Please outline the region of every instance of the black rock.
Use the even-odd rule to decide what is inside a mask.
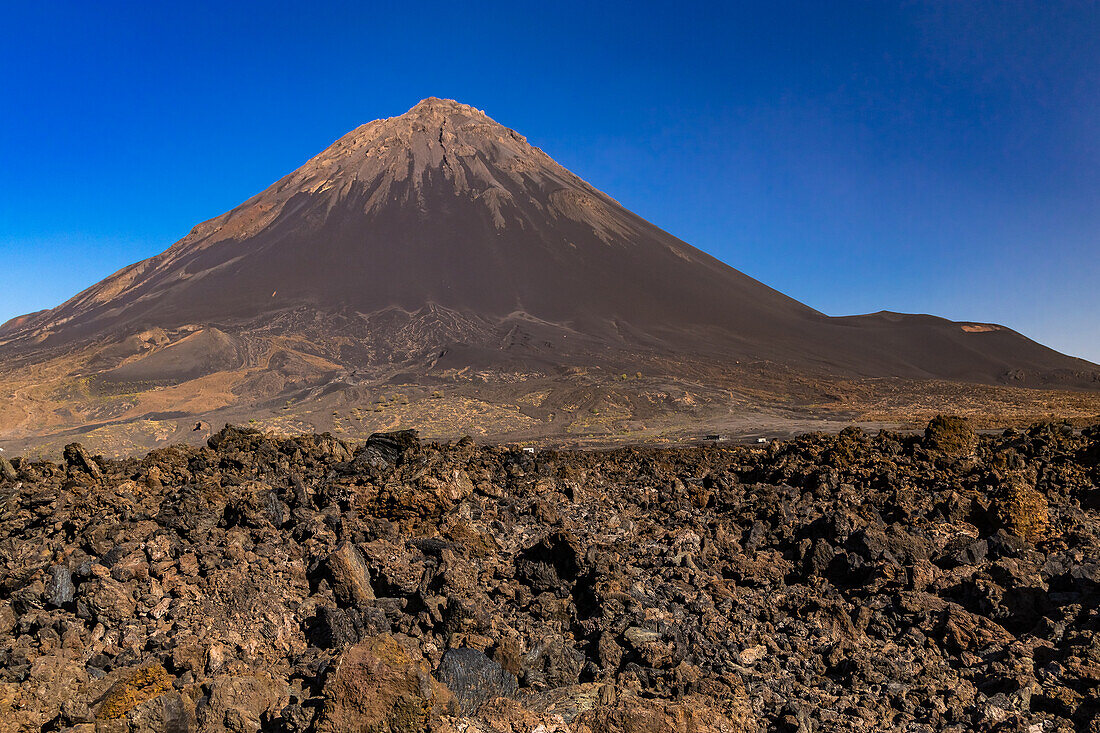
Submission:
[[[444,550],[454,550],[453,543],[437,538],[418,538],[409,541],[409,545],[416,548],[425,555],[439,558]]]
[[[575,580],[582,568],[584,554],[576,538],[571,533],[557,532],[544,538],[534,545],[528,548],[517,558],[516,567],[518,578],[539,592],[561,592],[564,584]]]
[[[50,576],[45,585],[45,592],[44,597],[47,604],[56,607],[60,607],[73,601],[75,594],[75,589],[70,571],[65,566],[57,565],[50,569]]]
[[[963,537],[948,544],[936,559],[937,564],[947,569],[963,566],[979,565],[986,560],[989,549],[989,543],[983,539],[973,540],[967,537]]]
[[[518,688],[517,678],[480,651],[469,648],[450,649],[443,655],[436,677],[447,686],[455,696],[461,711],[465,714],[472,714],[485,704],[499,697],[509,697],[515,694]]]
[[[313,716],[312,710],[308,709],[297,703],[291,703],[284,707],[280,713],[279,719],[282,729],[290,733],[298,733],[306,731],[312,722]]]
[[[372,434],[368,439],[365,445],[366,449],[375,451],[391,464],[396,464],[406,452],[420,446],[418,430],[403,430],[393,432]]]
[[[218,450],[225,446],[235,442],[248,441],[261,435],[261,431],[251,428],[247,428],[226,424],[223,429],[212,435],[207,439],[207,446],[214,450]]]
[[[310,641],[317,646],[323,649],[337,649],[354,644],[359,641],[360,635],[355,623],[343,609],[327,606],[320,609],[315,624],[311,630]]]

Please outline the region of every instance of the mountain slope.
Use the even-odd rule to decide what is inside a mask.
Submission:
[[[887,313],[845,318],[829,318],[720,262],[638,217],[478,110],[452,101],[429,98],[399,117],[371,122],[347,134],[306,164],[226,214],[204,222],[162,254],[125,268],[54,309],[15,319],[0,327],[0,367],[68,361],[69,376],[85,377],[97,390],[174,386],[220,373],[242,380],[223,401],[257,409],[266,401],[350,372],[354,380],[393,378],[396,370],[411,382],[470,368],[560,374],[597,365],[619,372],[643,365],[675,377],[712,380],[743,363],[774,364],[794,373],[822,377],[896,377],[1064,387],[1095,387],[1098,367],[1045,348],[1004,327]]]
[[[429,98],[401,117],[369,123],[346,135],[301,168],[227,214],[204,223],[163,254],[123,270],[57,308],[29,320],[21,329],[71,338],[119,325],[167,325],[205,319],[248,318],[302,304],[370,312],[394,306],[416,310],[428,303],[499,318],[520,310],[550,321],[623,320],[657,329],[709,323],[767,332],[776,320],[813,319],[817,314],[655,228],[570,173],[519,136],[468,106]]]

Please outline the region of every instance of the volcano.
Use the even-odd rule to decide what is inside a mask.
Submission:
[[[751,391],[753,375],[767,372],[771,380],[883,378],[1095,390],[1100,367],[1042,346],[1003,326],[887,312],[842,318],[826,316],[734,269],[640,218],[477,109],[452,101],[429,97],[399,117],[370,122],[349,133],[292,173],[227,213],[202,223],[164,252],[120,271],[51,310],[23,316],[0,326],[0,380],[12,384],[32,366],[56,381],[50,397],[26,386],[12,390],[8,435],[27,430],[34,408],[52,404],[55,425],[119,424],[166,414],[189,418],[228,408],[264,413],[342,391],[347,405],[370,396],[369,384],[450,385],[479,372],[485,385],[549,378],[552,392],[572,389],[594,373],[730,382]],[[194,401],[204,388],[222,395],[212,402]],[[134,398],[151,390],[171,393],[172,399]]]

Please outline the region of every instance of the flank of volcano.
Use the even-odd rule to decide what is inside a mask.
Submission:
[[[198,422],[247,418],[278,428],[368,430],[428,419],[440,436],[467,432],[496,437],[638,434],[644,438],[693,422],[710,424],[749,412],[794,415],[844,407],[847,418],[873,415],[894,423],[919,414],[930,395],[954,400],[960,393],[1015,406],[1007,418],[1082,399],[1075,409],[1092,413],[1100,366],[1050,350],[1005,327],[886,312],[840,318],[826,316],[686,244],[628,210],[477,109],[454,101],[428,98],[398,117],[373,121],[349,132],[303,166],[227,213],[203,223],[162,253],[120,271],[51,310],[23,316],[0,326],[0,387],[13,396],[0,410],[0,440],[49,446],[63,435],[96,433],[109,453],[145,447]],[[351,421],[347,410],[369,411]]]

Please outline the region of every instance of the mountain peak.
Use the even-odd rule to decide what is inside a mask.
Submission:
[[[402,117],[439,115],[444,116],[460,115],[488,119],[484,111],[475,108],[469,105],[461,103],[455,100],[439,98],[434,96],[423,99],[415,105]]]
[[[302,170],[311,171],[318,166],[334,163],[344,169],[363,162],[364,156],[384,164],[391,172],[404,167],[411,156],[414,169],[441,166],[449,143],[453,152],[459,155],[492,146],[494,141],[515,148],[508,155],[527,155],[531,152],[525,138],[487,116],[484,111],[454,100],[428,96],[403,114],[366,123],[348,133],[308,163]],[[378,171],[358,170],[361,179]]]

